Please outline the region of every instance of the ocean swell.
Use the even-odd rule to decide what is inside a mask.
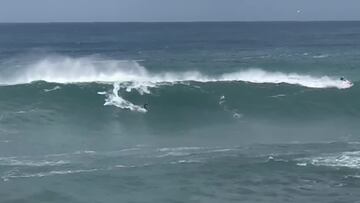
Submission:
[[[136,61],[130,60],[109,60],[93,57],[85,57],[75,58],[60,56],[54,57],[47,57],[27,65],[22,65],[10,73],[0,75],[0,84],[6,86],[20,84],[28,84],[35,81],[44,81],[58,84],[52,87],[42,90],[46,93],[62,89],[61,84],[87,83],[112,84],[114,89],[107,91],[101,91],[97,93],[105,96],[105,106],[115,106],[120,108],[143,113],[147,112],[146,104],[143,106],[137,105],[123,98],[119,92],[131,92],[135,89],[140,95],[151,94],[150,89],[157,87],[168,85],[174,85],[189,82],[205,83],[244,82],[260,84],[264,83],[269,84],[287,84],[319,89],[326,88],[331,88],[344,89],[349,88],[354,85],[346,80],[341,80],[337,78],[328,76],[316,76],[294,73],[271,72],[260,69],[244,69],[234,72],[215,75],[205,74],[198,71],[168,72],[150,72]],[[242,115],[231,109],[235,117],[240,117]],[[228,107],[223,107],[229,112]]]
[[[271,83],[275,84],[284,83],[312,88],[336,88],[343,89],[352,87],[352,83],[348,81],[340,81],[338,77],[322,76],[318,77],[309,75],[294,73],[270,72],[260,69],[246,69],[235,72],[218,75],[209,75],[196,71],[174,72],[167,72],[151,73],[144,67],[135,61],[129,60],[106,60],[93,57],[72,58],[70,57],[47,57],[31,64],[24,66],[10,75],[2,75],[0,78],[0,84],[5,85],[24,84],[40,80],[49,82],[60,83],[78,83],[99,82],[108,83],[117,82],[121,83],[126,82],[134,82],[140,86],[147,86],[159,83],[174,83],[187,81],[206,82],[215,82],[238,81],[254,83]]]

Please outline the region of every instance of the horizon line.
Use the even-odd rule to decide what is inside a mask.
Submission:
[[[255,21],[257,20],[251,21],[241,21],[233,20],[235,21],[209,20],[198,20],[200,21],[194,20],[196,21],[47,21],[35,21],[27,22],[23,21],[11,22],[0,22],[0,24],[55,24],[76,23],[150,23],[148,24],[155,23],[262,23],[281,22],[292,22],[296,23],[317,22],[360,22],[360,20],[265,20]]]

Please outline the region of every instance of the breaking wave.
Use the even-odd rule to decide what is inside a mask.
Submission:
[[[341,81],[336,77],[322,76],[318,77],[314,76],[295,73],[269,72],[261,69],[254,69],[240,70],[236,72],[222,74],[213,76],[207,75],[197,71],[175,72],[169,72],[151,73],[144,67],[135,61],[121,60],[105,60],[92,57],[73,58],[69,57],[48,57],[31,64],[26,65],[18,70],[8,75],[3,75],[0,79],[0,83],[4,85],[9,85],[29,83],[35,81],[44,81],[58,83],[76,83],[103,82],[107,83],[112,82],[136,82],[140,84],[151,85],[158,83],[172,83],[188,81],[207,82],[239,81],[255,83],[273,83],[275,84],[284,83],[312,88],[337,88],[342,89],[351,87],[353,85],[348,81]]]
[[[57,57],[47,57],[32,63],[19,65],[12,72],[0,74],[0,84],[6,86],[20,84],[28,84],[35,81],[45,81],[51,83],[58,83],[46,88],[42,92],[49,93],[55,91],[62,91],[62,84],[87,83],[112,84],[114,88],[110,91],[99,91],[98,94],[105,96],[104,106],[115,106],[120,108],[143,113],[147,112],[146,104],[142,106],[137,105],[125,99],[119,94],[123,91],[130,92],[134,90],[142,95],[151,93],[150,89],[161,86],[181,84],[189,82],[206,83],[228,83],[232,82],[255,83],[260,84],[264,83],[269,84],[286,84],[318,89],[327,88],[331,88],[344,89],[349,88],[353,85],[350,81],[340,80],[338,78],[327,76],[316,76],[294,73],[271,72],[260,69],[245,69],[234,72],[215,75],[205,74],[198,71],[168,72],[150,72],[136,61],[126,60],[108,60],[92,57],[70,58],[72,57],[55,56]],[[224,104],[225,98],[224,96],[219,104],[223,106],[224,110],[232,112],[237,119],[243,116],[234,109],[230,109]],[[274,96],[274,98],[284,96],[281,94]]]

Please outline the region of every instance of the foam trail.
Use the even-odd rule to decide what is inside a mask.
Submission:
[[[320,54],[322,55],[317,55],[313,56],[313,58],[317,59],[326,58],[330,56],[326,54]]]
[[[136,112],[146,113],[147,111],[146,109],[140,106],[138,106],[126,100],[119,96],[120,84],[118,83],[114,83],[114,88],[112,92],[112,94],[108,94],[106,95],[107,97],[105,100],[105,104],[103,105],[107,106],[111,105],[124,109],[128,109],[132,111],[138,111]]]
[[[135,61],[102,60],[91,57],[76,58],[64,57],[55,57],[51,58],[46,58],[35,63],[27,66],[22,70],[7,76],[0,76],[0,84],[6,85],[21,84],[28,83],[41,80],[49,82],[62,83],[104,82],[110,83],[115,82],[123,83],[128,82],[134,86],[126,88],[128,92],[132,89],[136,89],[141,93],[149,93],[147,87],[154,86],[159,83],[172,83],[188,81],[207,82],[240,81],[255,83],[284,83],[303,86],[311,88],[337,88],[341,89],[350,88],[353,84],[348,81],[342,81],[336,78],[326,76],[318,77],[293,73],[269,72],[259,69],[251,69],[214,76],[208,76],[196,71],[178,72],[149,73],[146,69]]]
[[[64,165],[70,163],[69,161],[59,160],[61,161],[56,161],[38,160],[39,161],[31,160],[18,160],[13,157],[1,157],[0,160],[0,166],[30,166],[34,167],[51,166],[55,166]]]
[[[325,156],[316,157],[310,158],[300,159],[301,161],[310,162],[310,164],[318,166],[339,167],[345,167],[349,168],[360,169],[360,151],[354,151],[352,152],[345,152],[338,154],[333,154]],[[300,163],[298,164],[302,164],[304,163]]]

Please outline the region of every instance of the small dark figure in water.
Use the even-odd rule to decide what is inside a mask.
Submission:
[[[345,77],[341,77],[340,79],[341,81],[345,81]]]
[[[148,110],[148,104],[146,102],[143,106],[144,109]]]

